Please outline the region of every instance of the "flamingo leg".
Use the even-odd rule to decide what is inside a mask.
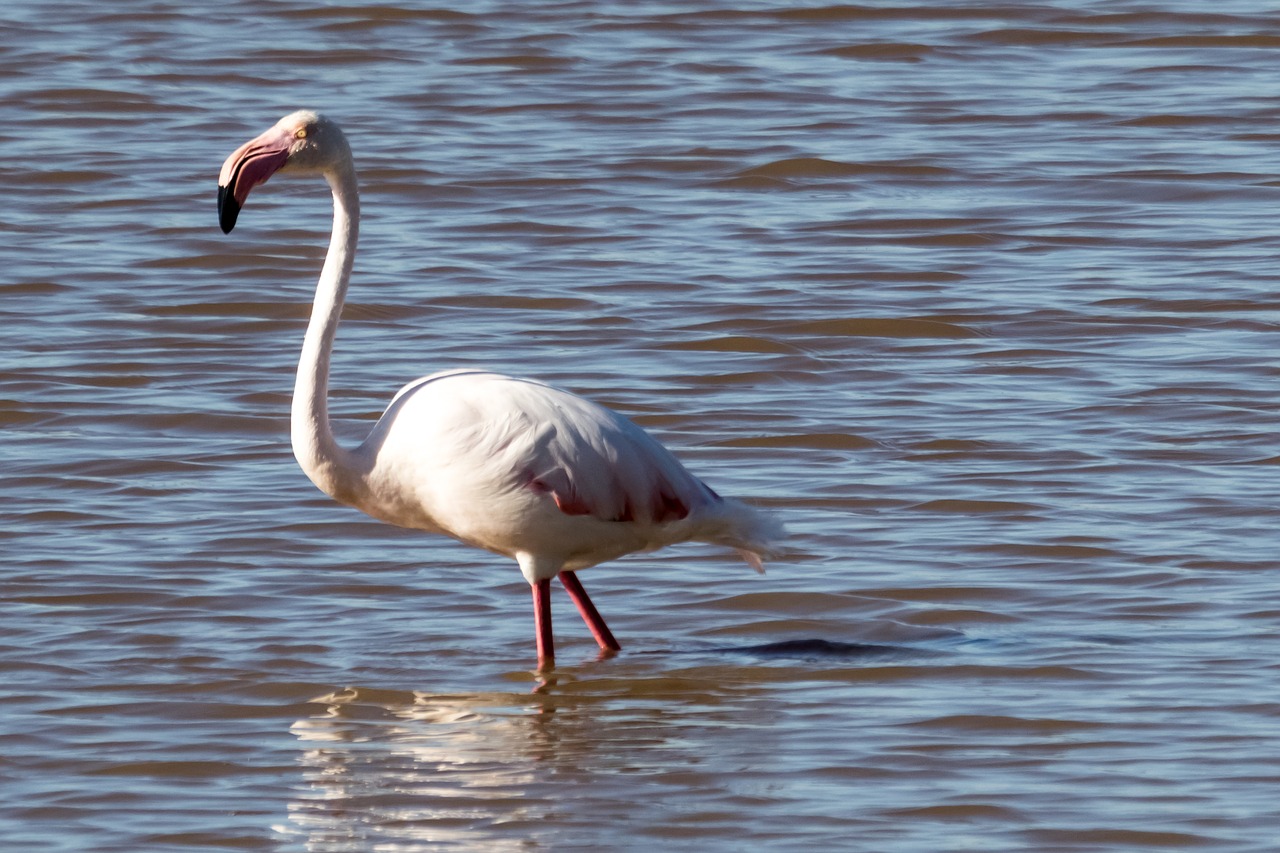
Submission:
[[[554,664],[554,648],[551,615],[550,596],[550,579],[541,579],[532,584],[532,592],[534,605],[535,627],[539,669],[548,668]]]
[[[602,650],[617,651],[621,648],[580,582],[573,571],[560,571],[558,576],[591,632]]]

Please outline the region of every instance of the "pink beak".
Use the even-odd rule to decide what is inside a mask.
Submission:
[[[224,233],[229,233],[234,227],[241,207],[245,202],[252,188],[267,181],[269,177],[285,165],[289,157],[294,139],[286,130],[274,127],[261,135],[241,146],[227,158],[222,167],[219,178],[218,208],[220,225]]]

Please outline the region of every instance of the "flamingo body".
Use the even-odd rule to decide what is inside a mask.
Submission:
[[[692,475],[646,432],[613,411],[546,384],[480,371],[456,371],[437,374],[411,383],[398,394],[355,455],[368,473],[362,478],[367,490],[352,503],[378,518],[398,525],[443,533],[518,560],[528,582],[588,567],[630,552],[650,550],[699,536],[717,538],[732,535],[724,511],[731,506]]]
[[[313,482],[331,496],[385,522],[442,534],[515,559],[533,590],[540,664],[553,661],[548,580],[559,576],[602,649],[619,648],[574,572],[623,555],[694,539],[734,548],[758,571],[784,531],[770,515],[730,498],[722,498],[693,475],[646,432],[621,415],[571,393],[540,382],[476,370],[447,371],[420,378],[400,390],[361,446],[348,451],[334,441],[327,410],[328,365],[354,258],[360,216],[354,165],[344,134],[331,121],[314,112],[300,110],[238,149],[225,162],[218,184],[222,230],[230,232],[251,189],[282,169],[323,175],[334,193],[334,227],[301,355],[290,423],[295,456]]]

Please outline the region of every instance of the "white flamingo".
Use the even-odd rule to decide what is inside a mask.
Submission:
[[[333,228],[301,354],[291,409],[291,444],[300,466],[320,490],[387,523],[443,534],[515,559],[533,591],[539,668],[551,667],[554,657],[550,612],[550,578],[558,576],[603,650],[620,648],[574,572],[626,554],[693,540],[733,547],[758,572],[785,532],[771,515],[717,494],[690,473],[652,437],[619,414],[567,392],[539,382],[478,370],[445,371],[413,381],[398,392],[365,441],[355,450],[339,447],[332,433],[327,406],[329,361],[356,250],[359,216],[356,172],[348,142],[336,123],[315,112],[299,110],[238,149],[224,162],[219,179],[219,217],[222,230],[230,233],[251,189],[281,170],[324,177],[331,187],[334,205]]]

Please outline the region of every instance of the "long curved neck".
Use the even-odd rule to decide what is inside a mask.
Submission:
[[[341,168],[325,175],[333,193],[334,215],[330,245],[316,289],[314,302],[299,361],[291,412],[291,437],[294,453],[301,467],[318,488],[341,501],[351,503],[357,499],[363,481],[354,454],[338,446],[333,434],[328,413],[328,379],[332,349],[354,260],[358,236],[359,204],[354,165],[348,159]]]

